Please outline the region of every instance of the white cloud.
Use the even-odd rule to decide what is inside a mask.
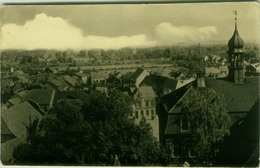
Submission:
[[[8,24],[2,26],[1,30],[1,34],[0,49],[25,49],[29,50],[38,49],[91,49],[89,48],[116,49],[126,47],[142,47],[153,46],[157,43],[154,41],[147,41],[146,35],[142,34],[133,36],[123,36],[111,38],[111,37],[96,36],[94,35],[83,36],[81,29],[78,28],[72,25],[67,21],[59,17],[50,17],[43,13],[35,16],[34,20],[27,21],[24,25]]]
[[[188,43],[203,42],[211,40],[213,36],[217,34],[217,29],[213,26],[202,27],[198,28],[189,26],[175,26],[170,23],[163,22],[163,23],[158,24],[156,27],[156,33],[158,37],[160,46],[161,45],[170,45],[184,43]]]

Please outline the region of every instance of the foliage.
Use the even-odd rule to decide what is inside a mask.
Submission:
[[[230,124],[230,119],[228,113],[226,109],[226,104],[222,95],[218,93],[211,89],[205,88],[195,88],[197,89],[192,88],[186,97],[182,100],[180,104],[181,112],[183,113],[183,117],[189,119],[189,128],[194,144],[192,144],[193,149],[196,153],[199,158],[205,161],[205,158],[214,157],[218,151],[221,143],[222,143],[224,136],[228,133],[228,129]]]
[[[59,102],[44,118],[40,123],[38,130],[30,140],[30,144],[21,145],[16,148],[13,154],[16,164],[24,164],[29,163],[33,164],[68,165],[113,165],[116,154],[122,165],[134,165],[159,164],[165,162],[164,155],[161,156],[158,144],[152,135],[150,126],[143,120],[138,126],[133,121],[128,118],[131,112],[131,98],[115,90],[106,94],[98,91],[90,93],[84,100],[67,100]]]

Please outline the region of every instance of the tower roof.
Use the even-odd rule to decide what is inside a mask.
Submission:
[[[242,38],[240,36],[238,32],[237,25],[237,19],[235,16],[235,29],[233,35],[229,41],[228,42],[228,46],[229,48],[228,53],[243,53],[244,51],[244,42]],[[235,10],[235,14],[237,14],[236,12]]]

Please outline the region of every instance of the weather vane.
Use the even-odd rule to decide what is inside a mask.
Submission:
[[[237,10],[234,11],[235,15],[235,20],[237,20]]]

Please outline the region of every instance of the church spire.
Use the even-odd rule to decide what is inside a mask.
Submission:
[[[227,52],[229,55],[229,64],[230,62],[229,69],[229,78],[233,81],[238,84],[242,84],[244,81],[245,76],[244,71],[245,73],[244,66],[244,42],[240,36],[238,32],[237,23],[237,12],[235,9],[234,14],[235,12],[235,30],[231,38],[228,42],[228,48],[229,48]]]

